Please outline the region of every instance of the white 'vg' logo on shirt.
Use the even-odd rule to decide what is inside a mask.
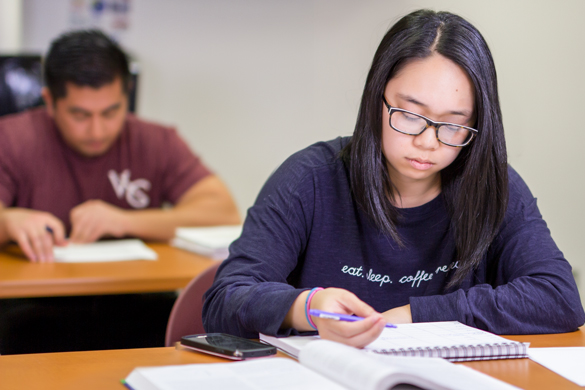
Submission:
[[[133,181],[130,181],[131,172],[128,168],[119,175],[116,171],[112,170],[108,171],[108,177],[118,198],[121,199],[125,196],[126,200],[131,207],[138,209],[144,208],[148,206],[150,202],[150,197],[144,192],[151,189],[151,183],[145,179],[137,179]]]

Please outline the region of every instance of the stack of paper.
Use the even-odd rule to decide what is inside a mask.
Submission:
[[[65,262],[69,263],[84,262],[102,262],[115,261],[138,260],[157,260],[157,253],[150,249],[140,239],[125,239],[121,240],[104,241],[86,244],[70,244],[64,247],[54,247],[53,251],[56,262]]]
[[[213,259],[219,260],[223,260],[227,258],[229,254],[229,245],[240,236],[242,229],[241,225],[233,226],[199,227],[184,227],[176,229],[175,237],[171,241],[171,245],[183,249],[194,252]]]

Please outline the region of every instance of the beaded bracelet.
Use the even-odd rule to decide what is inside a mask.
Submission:
[[[305,313],[307,321],[311,327],[315,330],[317,330],[317,328],[311,318],[309,314],[310,304],[312,299],[314,295],[317,291],[323,290],[323,288],[321,287],[316,287],[311,290],[307,296],[305,304]]]

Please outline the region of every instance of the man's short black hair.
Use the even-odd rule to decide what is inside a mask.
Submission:
[[[98,88],[111,83],[120,76],[124,92],[128,93],[131,81],[127,55],[121,50],[120,46],[99,30],[83,30],[69,32],[60,36],[52,42],[44,62],[44,74],[45,82],[54,100],[66,97],[66,83],[70,82],[78,86],[88,86],[94,88]]]

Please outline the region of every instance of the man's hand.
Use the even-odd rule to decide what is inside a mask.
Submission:
[[[73,208],[70,213],[70,218],[72,226],[72,230],[70,236],[70,241],[77,243],[86,243],[93,242],[104,236],[122,237],[126,234],[127,212],[121,209],[100,200],[89,200]]]
[[[53,253],[53,245],[61,246],[66,245],[64,225],[60,220],[50,213],[20,208],[0,208],[0,230],[4,230],[5,234],[9,240],[15,241],[20,247],[26,256],[33,262],[51,262],[54,260]]]

